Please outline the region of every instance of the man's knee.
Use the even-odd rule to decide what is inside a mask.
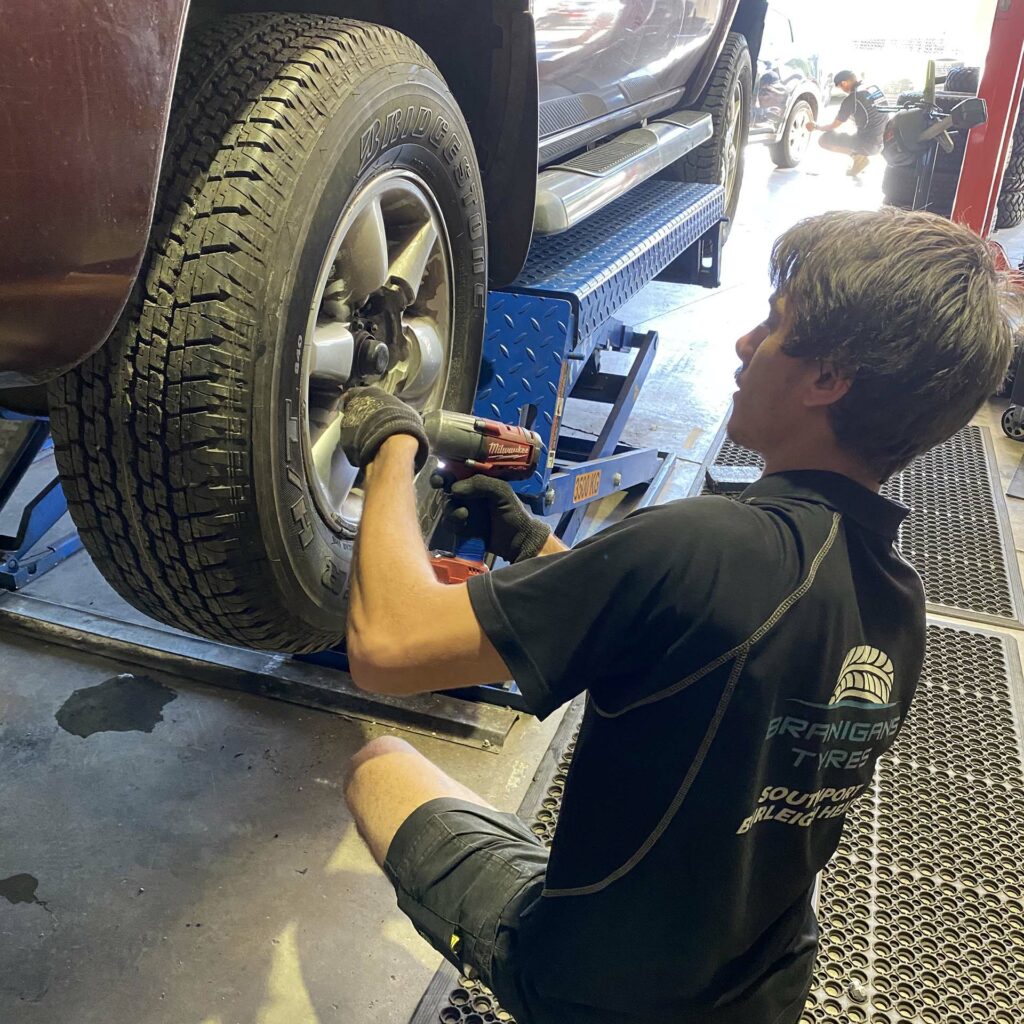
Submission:
[[[369,741],[354,754],[349,763],[345,783],[346,793],[350,790],[358,770],[366,763],[376,758],[395,753],[416,753],[415,748],[405,741],[397,737],[384,735],[377,737]]]

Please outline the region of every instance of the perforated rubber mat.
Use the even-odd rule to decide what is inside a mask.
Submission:
[[[884,485],[882,493],[909,506],[913,511],[902,528],[899,541],[901,552],[922,575],[930,608],[937,611],[949,611],[961,617],[998,624],[1021,623],[1024,604],[1016,558],[1012,552],[1002,496],[994,490],[999,480],[992,467],[991,439],[987,429],[969,425],[945,442],[923,455]],[[715,465],[764,467],[761,456],[726,439],[714,460]]]
[[[1020,1024],[1024,1019],[1024,776],[1020,738],[1022,699],[1020,669],[1002,637],[972,630],[932,625],[929,629],[924,674],[906,726],[891,754],[880,761],[873,786],[852,808],[840,847],[824,876],[819,907],[821,941],[814,987],[801,1024]]]

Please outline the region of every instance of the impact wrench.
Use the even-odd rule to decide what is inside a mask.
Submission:
[[[536,469],[543,445],[540,435],[529,429],[466,414],[438,410],[424,416],[424,425],[432,451],[440,461],[430,482],[447,490],[453,482],[480,474],[508,481],[528,479]],[[488,570],[484,558],[488,544],[489,516],[485,514],[475,516],[471,513],[462,531],[464,538],[453,553],[433,553],[432,564],[437,578],[444,583],[459,583]]]

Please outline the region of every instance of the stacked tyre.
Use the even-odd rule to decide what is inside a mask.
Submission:
[[[1021,106],[1013,132],[1012,144],[1001,186],[996,219],[996,229],[1014,227],[1024,222],[1024,115],[1024,105]]]

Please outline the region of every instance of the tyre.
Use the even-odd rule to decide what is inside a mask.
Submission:
[[[1001,185],[1001,191],[1009,193],[1024,191],[1024,151],[1020,152],[1010,151]]]
[[[744,170],[744,157],[749,128],[751,93],[751,62],[746,39],[738,33],[730,33],[705,88],[694,104],[687,104],[687,108],[712,114],[714,133],[710,139],[665,169],[660,175],[678,181],[720,184],[725,188],[725,214],[728,219],[722,234],[728,232],[736,212]]]
[[[887,166],[883,176],[883,193],[887,204],[906,209],[912,208],[917,186],[917,169],[913,166]],[[960,171],[946,172],[936,169],[933,175],[928,205],[923,209],[946,217],[951,213]]]
[[[958,66],[948,71],[943,88],[945,92],[964,93],[973,96],[977,94],[979,86],[979,68],[973,67]]]
[[[420,408],[470,409],[477,381],[486,291],[486,243],[480,178],[470,133],[440,74],[413,41],[389,29],[328,16],[264,14],[229,17],[188,45],[175,96],[159,203],[136,300],[104,348],[51,388],[52,423],[58,461],[70,509],[90,555],[113,587],[141,611],[165,623],[220,641],[294,653],[324,649],[342,639],[346,582],[361,505],[360,477],[337,450],[339,404],[345,388],[376,381]],[[435,524],[440,498],[429,486],[430,465],[416,480],[424,533]]]
[[[769,145],[770,157],[779,168],[792,168],[797,166],[805,154],[810,138],[810,131],[807,126],[813,118],[814,110],[807,100],[798,100],[794,105],[787,119],[782,138],[779,142]]]
[[[998,229],[1014,227],[1024,222],[1024,192],[1012,192],[1002,191],[999,198],[995,226]]]

